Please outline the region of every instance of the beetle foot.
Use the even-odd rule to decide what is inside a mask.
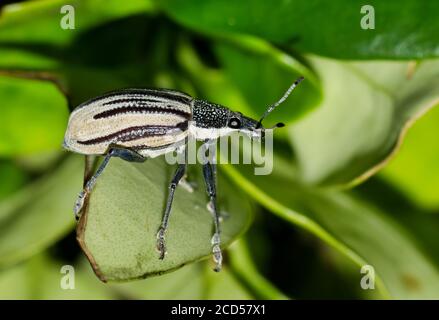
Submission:
[[[223,261],[220,245],[220,237],[218,233],[215,233],[211,241],[212,245],[213,261],[215,262],[215,266],[213,270],[218,273],[221,269],[222,265],[222,259]]]
[[[79,194],[77,199],[74,205],[73,212],[74,210],[75,219],[78,220],[79,220],[80,216],[82,215],[80,214],[84,204],[87,194],[85,191],[81,191]]]
[[[164,228],[160,228],[157,234],[157,249],[160,253],[159,259],[162,260],[163,260],[167,252],[166,253],[165,238],[165,230]]]

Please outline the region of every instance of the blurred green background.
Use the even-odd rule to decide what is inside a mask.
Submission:
[[[111,0],[0,1],[0,299],[317,299],[439,299],[439,147],[439,108],[439,41],[439,3],[432,1],[367,1],[375,10],[375,29],[361,29],[363,1],[163,0],[132,0],[123,2]],[[133,165],[115,159],[101,178],[90,200],[86,230],[82,234],[90,255],[95,259],[102,277],[111,280],[147,279],[105,284],[98,279],[77,242],[72,207],[82,184],[84,160],[60,149],[70,110],[82,102],[110,90],[128,87],[153,87],[174,88],[258,118],[269,104],[276,100],[300,74],[307,78],[287,101],[267,119],[266,126],[282,121],[288,125],[275,133],[273,174],[255,177],[252,165],[220,165],[219,204],[229,216],[224,222],[225,264],[222,273],[211,272],[210,251],[211,220],[201,182],[193,196],[179,188],[169,230],[168,258],[161,264],[154,249],[155,235],[161,217],[166,187],[173,170],[161,159]],[[60,286],[62,265],[75,266],[75,290],[63,290]],[[375,290],[365,290],[360,287],[363,265],[372,265],[375,271]],[[73,5],[75,29],[61,29],[62,6]],[[199,180],[199,168],[191,168],[192,176]]]

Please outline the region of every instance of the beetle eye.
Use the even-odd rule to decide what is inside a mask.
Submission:
[[[241,128],[241,122],[239,118],[233,117],[229,119],[228,125],[230,128],[237,129]]]

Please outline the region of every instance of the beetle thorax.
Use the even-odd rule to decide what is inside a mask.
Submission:
[[[233,131],[227,127],[227,122],[231,111],[226,107],[203,100],[193,100],[192,122],[189,128],[189,133],[195,138],[199,140],[215,139],[221,136],[226,135]]]

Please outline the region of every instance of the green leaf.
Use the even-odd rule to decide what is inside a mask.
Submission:
[[[292,83],[300,76],[304,76],[306,80],[300,86],[284,103],[281,108],[277,109],[265,122],[273,124],[279,122],[289,123],[297,119],[313,109],[321,100],[322,95],[320,84],[311,70],[289,55],[260,40],[241,37],[236,37],[233,42],[220,42],[215,45],[215,49],[222,65],[228,82],[234,84],[245,99],[252,112],[248,116],[259,119],[269,106],[278,100]]]
[[[437,191],[439,187],[439,149],[434,147],[439,133],[439,108],[435,107],[424,116],[416,122],[408,132],[404,140],[398,153],[381,172],[380,175],[404,192],[405,195],[419,206],[428,210],[437,210],[439,207],[439,195]]]
[[[380,209],[347,192],[325,191],[308,187],[299,182],[292,166],[277,156],[274,160],[274,170],[272,174],[267,176],[255,176],[248,166],[233,167],[229,165],[225,166],[225,172],[245,191],[257,201],[275,214],[289,222],[310,232],[324,241],[358,265],[359,281],[361,276],[360,271],[361,266],[368,264],[374,267],[376,274],[376,287],[384,297],[388,296],[401,299],[420,298],[436,298],[439,294],[439,272],[429,259],[419,249],[411,234]]]
[[[216,277],[212,277],[213,273],[205,262],[195,263],[163,276],[150,278],[140,281],[125,283],[118,283],[104,284],[96,278],[85,259],[81,259],[73,265],[53,258],[47,252],[43,252],[16,266],[0,272],[0,299],[7,299],[80,300],[141,299],[211,299],[215,298],[222,299],[248,299],[252,297],[233,276],[227,267]],[[73,285],[73,289],[62,289],[61,284],[67,283]],[[62,271],[62,267],[67,265],[74,268]]]
[[[439,264],[439,253],[437,249],[439,245],[439,239],[436,235],[439,227],[439,215],[434,211],[427,211],[415,203],[403,193],[399,187],[385,179],[382,174],[373,177],[353,190],[355,192],[360,194],[366,200],[373,205],[378,206],[384,210],[389,215],[396,220],[413,234],[415,239],[420,245],[419,249],[427,254],[427,256],[433,260],[437,267]]]
[[[115,0],[72,0],[67,3],[62,0],[41,0],[13,4],[3,7],[0,23],[0,42],[4,44],[22,44],[26,45],[33,44],[44,44],[61,47],[69,44],[84,31],[103,23],[130,15],[148,12],[152,10],[152,5],[150,1],[144,0],[131,0],[121,7],[119,1]],[[61,20],[67,13],[61,13],[61,8],[68,4],[74,8],[74,14],[75,29],[63,29],[61,26]]]
[[[4,300],[8,300],[23,299],[30,298],[31,294],[30,292],[31,290],[28,285],[25,268],[22,264],[18,267],[13,268],[0,272],[0,299]]]
[[[208,263],[203,261],[188,265],[174,272],[162,275],[159,277],[153,277],[138,281],[125,283],[110,283],[108,286],[125,297],[139,299],[170,299],[174,300],[183,299],[195,299],[199,300],[206,299],[251,299],[253,296],[237,279],[226,265],[219,273],[212,272]]]
[[[0,100],[2,104],[0,111],[0,117],[2,120],[2,124],[0,128],[0,155],[23,155],[60,149],[63,140],[64,132],[67,123],[68,115],[68,110],[65,99],[62,95],[52,84],[31,80],[0,77]]]
[[[26,180],[26,175],[20,167],[19,167],[13,162],[9,160],[0,160],[0,200],[2,200],[11,194],[16,191],[23,185]]]
[[[63,30],[60,25],[63,15],[59,11],[66,3],[58,0],[52,1],[43,0],[23,3],[6,6],[0,21],[0,74],[52,81],[64,92],[68,94],[69,101],[73,107],[87,99],[118,87],[141,86],[151,85],[151,80],[145,78],[145,74],[155,77],[152,66],[158,65],[156,61],[150,57],[158,52],[160,46],[154,42],[154,36],[160,38],[164,28],[156,30],[157,22],[147,17],[154,11],[151,2],[146,0],[134,0],[121,8],[117,1],[93,0],[88,1],[76,0],[68,3],[75,8],[75,29]],[[157,49],[153,51],[144,49],[150,45]],[[132,34],[131,38],[125,35]]]
[[[100,178],[91,195],[87,212],[82,216],[79,227],[79,239],[97,275],[104,281],[132,280],[171,271],[191,262],[196,261],[209,255],[211,251],[210,241],[212,236],[212,217],[206,207],[206,197],[204,189],[204,181],[197,179],[198,189],[192,193],[184,189],[177,190],[172,210],[167,237],[167,254],[164,260],[159,260],[156,248],[156,235],[161,222],[169,183],[172,173],[162,157],[139,164],[134,164],[116,159],[111,160],[109,165]],[[221,179],[218,184],[218,191],[221,209],[227,211],[229,217],[222,223],[222,243],[224,247],[246,229],[251,219],[249,204],[239,191],[231,187],[227,181]]]
[[[404,63],[378,61],[365,63],[343,62],[311,56],[311,61],[323,82],[325,97],[318,110],[306,118],[292,126],[289,132],[297,157],[303,179],[308,183],[329,185],[336,184],[358,183],[373,174],[382,167],[399,146],[408,127],[421,115],[439,102],[439,62],[434,60],[420,63],[413,72],[410,64]]]
[[[230,259],[230,263],[225,264],[219,274],[213,273],[207,260],[190,264],[173,272],[162,275],[159,277],[151,277],[144,280],[125,283],[110,283],[108,286],[127,298],[146,299],[249,299],[250,297],[262,299],[283,299],[287,298],[274,287],[256,271],[246,250],[242,240],[238,240],[226,250],[226,254]]]
[[[268,107],[280,98],[291,84],[300,76],[305,76],[306,80],[300,86],[283,104],[266,119],[266,126],[279,122],[289,123],[303,116],[314,109],[321,100],[322,94],[320,84],[313,72],[297,60],[266,42],[255,38],[242,36],[224,38],[214,44],[213,49],[222,67],[220,70],[207,66],[187,43],[181,43],[179,50],[179,60],[185,71],[195,84],[198,90],[202,92],[202,97],[214,102],[220,103],[255,119],[259,119]]]
[[[256,267],[253,262],[249,251],[247,247],[248,245],[246,241],[242,239],[233,244],[229,250],[232,273],[240,280],[242,284],[246,286],[248,291],[252,293],[257,299],[271,299],[275,300],[282,299],[287,299],[286,295],[281,292],[258,272]]]
[[[183,267],[173,272],[164,274],[159,277],[152,277],[137,281],[118,283],[112,283],[106,284],[111,288],[125,297],[136,299],[155,300],[170,299],[174,300],[183,299],[205,299],[205,282],[204,271],[206,267],[204,262],[196,262]],[[96,281],[100,280],[95,277]]]
[[[248,291],[246,287],[242,285],[234,275],[226,267],[223,272],[216,273],[207,268],[205,270],[206,284],[206,288],[205,299],[214,300],[250,300],[256,298]]]
[[[80,178],[82,173],[79,158],[70,158],[51,174],[22,189],[7,199],[0,203],[0,269],[24,260],[41,251],[55,242],[73,227],[74,221],[72,210],[72,206],[78,191],[81,187]]]
[[[439,31],[439,23],[436,17],[439,7],[439,3],[432,1],[426,3],[415,0],[391,1],[370,0],[366,3],[360,0],[350,1],[337,0],[333,1],[317,0],[301,1],[265,0],[243,0],[239,1],[217,0],[165,0],[156,2],[170,16],[178,22],[199,32],[218,35],[231,34],[251,34],[281,44],[292,44],[295,48],[304,52],[311,52],[321,55],[345,59],[405,59],[437,57],[439,52],[438,44],[435,38]],[[361,28],[360,21],[366,16],[359,11],[366,4],[374,7],[375,29],[365,29]]]
[[[76,265],[72,265],[73,269],[64,270],[63,266],[71,266],[67,263],[52,258],[46,253],[34,257],[26,262],[28,275],[30,282],[29,287],[32,288],[33,296],[29,299],[54,300],[107,300],[119,298],[118,294],[110,288],[98,280],[85,264]],[[73,280],[74,289],[65,289],[60,284],[72,284]],[[66,277],[70,280],[62,279]]]
[[[118,297],[117,293],[94,277],[93,272],[87,272],[88,268],[86,270],[81,264],[79,267],[75,266],[67,271],[61,272],[62,268],[66,263],[54,259],[46,252],[38,254],[22,263],[6,270],[0,273],[0,298],[8,300],[12,299],[57,300],[102,300],[115,299]],[[73,289],[65,289],[60,286],[63,282],[68,282],[69,285],[73,285]],[[63,281],[66,275],[70,281]]]

